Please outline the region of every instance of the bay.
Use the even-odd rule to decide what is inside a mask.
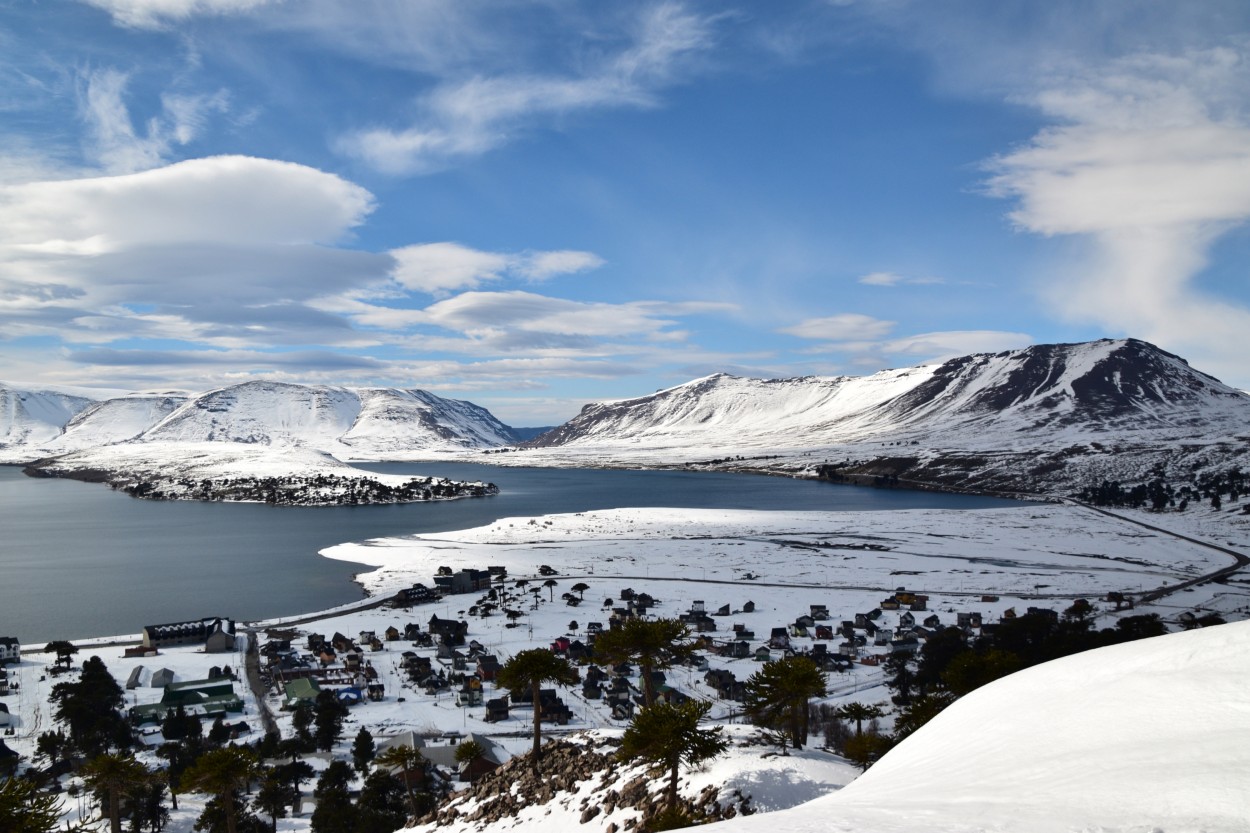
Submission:
[[[781,510],[878,511],[918,508],[976,509],[1019,504],[997,498],[868,488],[758,475],[673,471],[499,467],[469,463],[404,463],[361,464],[369,470],[395,474],[424,474],[497,483],[502,492],[494,497],[391,506],[323,507],[276,507],[259,504],[143,501],[99,485],[67,480],[25,477],[17,467],[0,466],[0,635],[15,636],[25,643],[139,632],[145,625],[217,616],[248,620],[320,610],[353,601],[363,595],[351,578],[362,566],[322,558],[317,552],[331,545],[370,538],[457,530],[489,524],[500,518],[630,507],[661,507]]]

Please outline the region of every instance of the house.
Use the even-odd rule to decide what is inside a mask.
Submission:
[[[923,624],[926,628],[933,629],[940,628],[941,624],[940,617],[935,613],[927,617],[923,620]]]
[[[436,589],[445,594],[463,594],[482,591],[490,589],[491,577],[489,570],[483,570],[468,568],[459,571],[449,576],[436,576],[434,580]]]
[[[705,602],[702,600],[693,600],[689,612],[691,614],[702,614],[706,613]]]
[[[499,698],[494,698],[487,701],[485,705],[485,713],[484,720],[487,722],[497,722],[508,719],[509,715],[509,701],[506,696]]]
[[[815,630],[815,639],[820,640],[832,640],[834,637],[834,632],[832,626],[828,625],[816,625]]]
[[[308,677],[301,677],[286,683],[284,687],[284,708],[293,709],[301,702],[314,703],[321,691],[320,687],[316,679]]]
[[[957,615],[957,626],[961,628],[980,628],[982,623],[982,615],[978,612],[959,612]],[[1015,618],[1014,609],[1008,617],[1005,613],[1003,618]]]
[[[825,621],[829,619],[830,615],[828,611],[827,605],[821,604],[810,605],[810,614],[811,618],[817,621]]]
[[[789,635],[785,627],[771,629],[768,647],[783,650],[790,647]]]
[[[167,646],[203,643],[216,634],[221,633],[233,637],[235,630],[234,621],[227,618],[216,617],[183,622],[144,626],[142,633],[142,646],[150,648],[157,648]],[[217,639],[217,645],[224,644],[225,640],[224,636]],[[235,647],[231,638],[228,650],[233,651]]]
[[[392,606],[407,607],[418,604],[432,603],[440,599],[439,593],[434,589],[428,587],[421,583],[415,583],[411,587],[402,589],[396,593],[392,600]]]
[[[733,641],[730,645],[729,656],[736,659],[744,659],[751,655],[750,643],[744,639]]]
[[[903,612],[899,618],[899,627],[902,629],[910,629],[914,627],[916,623],[915,616],[910,612]]]
[[[372,702],[379,702],[385,699],[385,686],[381,683],[369,683],[367,686],[367,697]]]
[[[797,617],[794,623],[796,628],[801,628],[805,630],[810,629],[815,627],[815,619],[809,615],[802,615]]]
[[[717,611],[712,615],[719,616],[726,616],[730,615],[730,604],[725,604],[718,608]]]
[[[167,668],[163,668],[154,672],[149,682],[150,688],[164,688],[173,683],[175,675],[173,671]]]
[[[754,656],[754,660],[758,662],[767,662],[771,660],[771,652],[768,646],[761,646],[755,650]]]
[[[703,679],[716,693],[718,698],[741,702],[745,697],[745,682],[737,679],[733,673],[727,670],[721,669],[717,670],[709,670]]]
[[[751,613],[755,611],[755,605],[753,601],[748,601],[743,604],[742,610],[743,613]]]
[[[205,653],[228,653],[236,651],[238,646],[237,640],[232,625],[229,631],[220,625],[205,639]]]
[[[487,654],[478,658],[477,665],[477,674],[480,679],[486,682],[493,682],[502,666],[496,656]]]
[[[445,644],[456,644],[463,645],[468,629],[468,622],[449,619],[440,619],[437,615],[433,615],[429,621],[427,627],[430,633],[442,639]]]
[[[144,666],[138,665],[131,670],[125,685],[125,690],[133,690],[139,687],[141,678],[144,671]]]
[[[393,626],[388,626],[384,633],[385,640],[389,642],[398,641],[401,637],[400,631],[396,626],[392,625]]]
[[[422,634],[420,627],[418,623],[407,623],[404,628],[403,633],[403,639],[410,641],[413,641],[419,638]]]

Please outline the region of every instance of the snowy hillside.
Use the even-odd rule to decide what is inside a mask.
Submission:
[[[1245,785],[1250,744],[1250,696],[1241,680],[1250,657],[1250,623],[1243,622],[1128,643],[1077,655],[1022,671],[966,696],[881,759],[865,775],[837,793],[773,816],[730,820],[717,828],[726,831],[793,831],[797,833],[897,833],[925,830],[946,833],[981,831],[1151,831],[1245,832],[1250,814],[1250,794]]]
[[[250,382],[195,395],[176,393],[130,394],[100,401],[45,392],[0,389],[0,462],[19,462],[118,443],[243,443],[282,447],[306,447],[328,452],[342,459],[378,459],[404,452],[470,450],[515,443],[516,437],[486,410],[467,402],[444,399],[424,391],[376,388],[359,389],[264,382]]]
[[[1190,368],[1183,360],[1141,341],[1131,339],[1062,345],[1040,345],[1006,353],[969,355],[938,365],[885,371],[866,377],[811,377],[775,380],[747,379],[718,374],[637,399],[587,405],[576,418],[527,444],[536,448],[632,444],[654,447],[715,447],[805,448],[838,446],[869,441],[958,443],[981,447],[1059,446],[1083,439],[1169,438],[1226,436],[1250,430],[1250,397]]]
[[[0,383],[0,449],[11,446],[34,445],[47,442],[59,436],[63,427],[74,417],[93,403],[91,398],[50,390],[28,390]]]

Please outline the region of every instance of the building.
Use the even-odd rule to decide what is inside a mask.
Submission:
[[[233,639],[235,632],[234,621],[227,618],[217,617],[183,622],[144,626],[143,631],[142,646],[149,648],[204,643],[215,637],[215,645],[222,646],[229,642],[229,647],[225,650],[234,651]]]
[[[0,638],[0,664],[15,663],[20,662],[20,644],[16,637],[5,636]]]

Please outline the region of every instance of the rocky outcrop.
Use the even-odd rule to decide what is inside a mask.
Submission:
[[[534,772],[529,755],[515,758],[415,823],[419,826],[441,827],[452,823],[466,823],[483,830],[532,806],[559,804],[578,817],[587,830],[617,833],[648,830],[648,822],[664,809],[667,775],[637,763],[620,761],[616,754],[619,743],[616,739],[583,737],[572,740],[560,740],[544,745],[540,772]],[[712,785],[692,796],[683,794],[680,807],[686,815],[704,821],[716,821],[753,813],[749,797],[735,790],[723,796],[721,788]]]

